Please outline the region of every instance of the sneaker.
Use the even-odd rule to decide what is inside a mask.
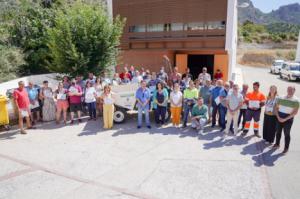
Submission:
[[[30,130],[35,129],[37,128],[32,126],[26,129]]]
[[[26,131],[22,129],[20,132],[22,134],[27,134],[27,132]]]
[[[149,129],[151,129],[151,126],[149,125],[146,127]]]
[[[284,155],[288,153],[288,149],[284,149],[282,153]]]
[[[241,136],[245,137],[247,134],[247,132],[243,132],[241,135]]]
[[[265,144],[268,145],[271,143],[267,141],[266,142],[265,140]]]
[[[137,126],[137,129],[140,129],[141,127],[142,126]]]
[[[71,120],[70,124],[74,124],[74,120]]]
[[[276,144],[274,144],[272,148],[276,150],[276,149],[280,148],[280,146]]]
[[[225,128],[221,128],[220,132],[224,132]]]
[[[204,131],[201,129],[198,131],[198,134],[202,135]]]
[[[253,134],[258,138],[261,138],[261,136],[257,133]]]
[[[185,124],[183,124],[182,128],[186,128],[188,126]]]

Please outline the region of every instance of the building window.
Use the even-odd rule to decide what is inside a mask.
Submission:
[[[182,23],[172,23],[171,26],[171,31],[183,31],[184,29],[184,24]]]
[[[215,21],[211,22],[208,22],[207,24],[207,28],[208,30],[219,29],[225,29],[226,25],[226,22],[224,21]]]
[[[184,28],[184,30],[190,30],[188,31],[193,30],[204,30],[204,26],[205,27],[203,22],[192,22],[187,24],[186,24]]]
[[[133,26],[129,26],[129,31],[130,33],[141,32],[146,32],[146,26],[144,25],[135,25]]]
[[[165,28],[165,25],[163,24],[150,24],[152,25],[148,25],[147,30],[147,32],[163,32]]]

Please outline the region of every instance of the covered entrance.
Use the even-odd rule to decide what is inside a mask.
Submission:
[[[205,67],[207,68],[207,72],[213,77],[214,69],[214,55],[188,55],[188,65],[187,65],[190,70],[191,74],[192,74],[194,79],[196,79],[201,72],[202,72],[202,68]]]
[[[208,73],[212,75],[212,78],[217,69],[220,69],[224,75],[223,81],[228,79],[228,56],[226,52],[220,51],[200,51],[196,52],[190,51],[188,52],[178,52],[178,55],[175,51],[175,64],[178,68],[180,73],[184,73],[186,69],[186,68],[190,68],[190,70],[194,78],[197,78],[200,72],[201,73],[202,72],[202,68],[205,67],[208,69]]]

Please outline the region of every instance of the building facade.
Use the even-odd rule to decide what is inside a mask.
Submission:
[[[226,79],[231,79],[232,70],[235,65],[237,12],[236,5],[236,0],[135,0],[113,0],[113,16],[119,15],[126,18],[126,23],[121,41],[121,50],[120,63],[125,64],[143,67],[152,71],[158,71],[161,66],[165,66],[165,61],[162,57],[167,56],[172,66],[177,66],[180,72],[184,72],[188,66],[195,77],[200,73],[203,67],[207,67],[209,72],[212,74],[219,68],[224,74]]]

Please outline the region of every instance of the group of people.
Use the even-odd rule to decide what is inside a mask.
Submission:
[[[49,87],[49,82],[44,80],[42,87],[37,87],[30,81],[27,88],[22,80],[18,84],[18,88],[14,90],[13,96],[14,96],[16,106],[19,113],[19,126],[22,134],[27,134],[23,126],[23,119],[26,118],[27,128],[32,129],[37,122],[44,122],[56,120],[56,124],[60,124],[62,115],[63,117],[63,121],[66,126],[68,112],[70,112],[70,124],[74,124],[75,120],[75,114],[77,114],[77,119],[78,123],[82,123],[82,113],[89,114],[89,120],[97,120],[97,109],[103,116],[104,129],[110,129],[113,125],[114,101],[115,100],[109,84],[104,84],[102,80],[99,78],[94,77],[93,73],[89,73],[89,78],[84,81],[81,75],[70,81],[68,77],[65,76],[61,82],[59,82],[56,91]]]
[[[152,129],[149,114],[153,109],[156,126],[166,125],[166,115],[170,107],[172,125],[176,128],[186,128],[190,122],[192,127],[202,134],[206,126],[210,124],[213,129],[218,124],[225,137],[230,134],[236,135],[242,130],[242,136],[246,136],[250,129],[252,120],[253,124],[254,135],[259,137],[261,112],[264,112],[263,131],[262,135],[265,142],[275,148],[279,148],[282,130],[285,136],[285,144],[283,153],[288,152],[290,141],[290,133],[294,118],[298,112],[299,106],[299,100],[294,96],[296,88],[291,86],[287,88],[287,94],[279,98],[276,85],[271,86],[268,94],[264,95],[259,89],[261,83],[253,82],[253,91],[249,91],[249,87],[246,83],[241,87],[232,81],[222,82],[223,74],[219,69],[212,78],[205,67],[197,77],[193,76],[187,67],[185,74],[180,74],[175,66],[170,74],[166,73],[164,67],[157,73],[142,69],[138,71],[132,65],[129,70],[126,66],[121,74],[116,73],[112,78],[96,78],[93,73],[89,73],[88,79],[84,81],[81,75],[70,81],[66,76],[58,85],[57,90],[53,91],[45,80],[40,90],[36,88],[31,82],[26,90],[23,82],[19,82],[19,88],[14,91],[14,97],[19,113],[19,124],[22,134],[26,133],[23,127],[23,118],[26,118],[28,129],[33,128],[37,120],[50,121],[55,120],[59,125],[62,113],[64,122],[67,125],[67,114],[70,110],[70,123],[74,124],[74,116],[77,112],[78,123],[82,122],[81,117],[82,112],[90,114],[89,120],[96,120],[97,112],[103,114],[103,124],[105,129],[111,129],[113,125],[114,106],[115,98],[110,86],[131,83],[140,85],[135,94],[138,113],[138,121],[137,128],[143,128],[143,115],[145,115],[145,123],[147,128]]]

